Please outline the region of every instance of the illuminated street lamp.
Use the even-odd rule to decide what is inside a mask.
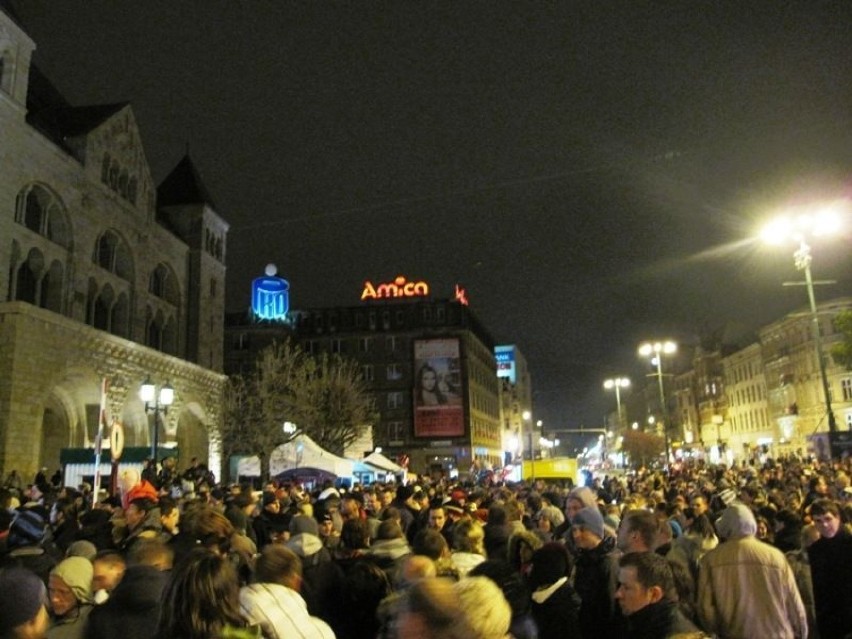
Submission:
[[[798,241],[798,248],[793,255],[796,269],[804,272],[811,313],[812,331],[822,383],[829,429],[832,434],[837,432],[836,420],[832,409],[830,392],[826,369],[825,359],[822,352],[821,338],[813,285],[811,266],[812,259],[811,248],[805,240],[806,236],[818,237],[836,233],[840,227],[840,218],[835,206],[829,206],[812,215],[805,213],[793,219],[782,216],[765,226],[761,234],[764,241],[770,244],[778,245],[788,240]],[[832,450],[830,437],[830,452]]]
[[[154,383],[147,377],[140,387],[139,396],[144,405],[145,411],[153,413],[153,433],[151,449],[151,456],[156,466],[159,444],[160,413],[167,414],[169,406],[173,405],[175,394],[174,389],[171,385],[167,383],[161,386],[158,392]]]
[[[663,431],[666,460],[666,464],[669,464],[670,454],[670,450],[668,432],[668,423],[663,379],[662,364],[662,356],[675,353],[677,349],[677,345],[671,341],[664,342],[648,342],[641,344],[638,351],[640,356],[647,357],[653,355],[651,363],[656,366],[656,374],[658,381],[660,398],[661,420],[661,426]]]
[[[619,428],[623,426],[622,416],[620,394],[620,389],[630,387],[630,379],[618,377],[616,378],[608,379],[604,381],[603,385],[606,390],[615,390],[617,405],[617,420]]]

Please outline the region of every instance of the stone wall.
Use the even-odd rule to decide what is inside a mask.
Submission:
[[[150,445],[149,418],[138,396],[139,385],[148,377],[157,384],[170,383],[175,389],[175,403],[167,413],[160,444],[181,441],[183,464],[193,455],[205,461],[209,458],[209,445],[220,427],[222,396],[226,378],[207,369],[90,327],[57,314],[20,302],[0,303],[0,473],[4,474],[16,467],[25,478],[31,478],[39,467],[59,457],[54,443],[45,448],[45,442],[63,441],[66,447],[86,447],[94,444],[94,426],[90,417],[92,405],[99,404],[101,379],[108,379],[107,414],[122,421],[128,434],[128,445]],[[46,410],[53,429],[58,424],[64,431],[59,439],[45,432]],[[181,428],[201,428],[205,433],[180,433]]]

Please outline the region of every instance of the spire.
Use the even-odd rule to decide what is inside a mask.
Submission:
[[[157,189],[157,198],[159,207],[174,205],[195,204],[206,204],[215,210],[215,205],[195,165],[187,153],[177,165],[162,182]]]

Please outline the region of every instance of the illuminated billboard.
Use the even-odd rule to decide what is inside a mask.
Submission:
[[[277,321],[286,321],[289,308],[289,283],[282,278],[276,276],[277,268],[274,264],[268,264],[265,270],[265,276],[254,279],[252,283],[252,312],[256,320]]]
[[[465,429],[463,398],[463,384],[461,368],[460,343],[456,338],[441,339],[414,340],[414,366],[416,371],[414,393],[414,437],[464,437]]]
[[[376,286],[369,280],[365,281],[360,298],[362,301],[368,300],[421,297],[428,297],[429,293],[429,286],[427,282],[423,281],[408,281],[404,276],[399,275],[392,282],[380,283]]]
[[[501,345],[495,347],[494,352],[497,368],[497,376],[501,378],[508,378],[512,385],[516,383],[515,349],[513,345]]]

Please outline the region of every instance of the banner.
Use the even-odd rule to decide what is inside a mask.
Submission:
[[[415,385],[414,390],[414,437],[462,437],[465,433],[462,378],[459,340],[455,338],[444,339],[416,340],[414,346]]]

